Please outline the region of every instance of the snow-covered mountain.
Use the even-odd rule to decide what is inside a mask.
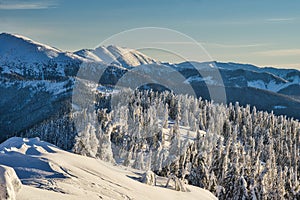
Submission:
[[[62,76],[66,76],[66,70],[74,65],[78,65],[87,59],[85,59],[69,52],[64,52],[56,48],[36,42],[30,39],[20,35],[15,35],[6,33],[2,33],[0,36],[0,70],[3,73],[10,74],[27,75],[36,77],[39,76],[44,76],[48,73],[53,75]]]
[[[80,56],[91,61],[97,62],[101,62],[101,61],[108,64],[113,64],[124,67],[129,68],[137,66],[144,64],[149,64],[157,62],[153,59],[135,50],[131,49],[118,47],[118,46],[111,45],[109,46],[102,46],[98,47],[95,49],[83,49],[76,52],[75,53],[75,54]]]
[[[24,36],[5,33],[1,33],[0,36],[0,42],[1,46],[0,51],[0,60],[3,64],[4,62],[11,63],[9,62],[31,63],[35,63],[39,62],[46,63],[51,60],[58,62],[63,62],[72,60],[76,59],[80,60],[80,57],[68,52],[64,52],[56,48],[43,44],[34,41]]]
[[[76,76],[78,69],[82,63],[97,63],[100,67],[103,65],[113,65],[117,67],[123,67],[129,69],[133,67],[155,63],[159,64],[161,63],[135,50],[111,45],[106,47],[102,46],[95,49],[83,49],[73,53],[69,52],[64,52],[56,48],[36,42],[30,39],[20,35],[16,35],[5,33],[0,34],[0,70],[2,74],[15,74],[23,76],[28,76],[35,79],[47,79],[58,76],[62,77],[67,76]],[[174,65],[168,65],[183,73],[187,77],[185,83],[198,82],[203,82],[210,85],[225,85],[225,87],[250,87],[270,91],[276,93],[292,85],[300,85],[300,71],[292,69],[261,68],[248,64],[211,62],[200,63],[194,62],[185,62]],[[201,72],[215,70],[216,67],[222,76],[221,82],[215,77],[211,76],[201,77]],[[193,74],[192,70],[197,73],[196,68],[200,73]],[[150,71],[146,73],[156,73]]]
[[[157,63],[155,60],[135,50],[112,45],[105,47],[106,46],[101,46],[95,49],[84,49],[73,53],[71,52],[64,52],[56,48],[46,45],[40,43],[23,36],[14,34],[2,33],[0,36],[0,71],[5,74],[15,74],[32,78],[47,79],[59,76],[75,76],[80,65],[84,63],[97,63],[97,65],[111,65],[128,68],[129,68],[145,64]]]
[[[0,145],[0,184],[5,181],[5,184],[0,185],[0,199],[5,198],[6,195],[10,195],[11,199],[25,200],[56,199],[92,199],[113,199],[117,200],[130,199],[143,199],[147,200],[156,199],[179,199],[177,200],[187,199],[191,200],[195,199],[217,199],[214,195],[209,192],[198,187],[187,185],[189,192],[178,192],[173,189],[164,187],[167,181],[167,178],[159,177],[157,182],[157,186],[151,186],[140,182],[139,180],[143,171],[136,170],[119,166],[114,166],[110,163],[106,163],[97,159],[81,156],[64,151],[53,145],[46,142],[41,141],[37,138],[29,139],[13,137],[9,139]],[[16,172],[17,177],[13,176]],[[20,185],[19,180],[23,183]]]
[[[93,49],[85,49],[75,52],[65,52],[56,48],[36,42],[23,36],[3,33],[0,36],[0,132],[11,134],[19,133],[47,119],[51,116],[59,116],[62,112],[67,112],[71,108],[70,104],[75,77],[79,69],[92,67],[79,81],[85,79],[95,80],[99,74],[103,73],[98,83],[104,86],[116,85],[122,77],[123,82],[133,83],[138,80],[151,82],[155,77],[156,86],[162,83],[166,83],[174,88],[179,88],[183,85],[191,85],[197,96],[210,100],[210,96],[207,87],[225,88],[228,103],[239,101],[241,105],[251,104],[261,110],[272,111],[279,115],[283,114],[300,119],[300,93],[296,91],[300,88],[300,71],[292,69],[262,68],[247,64],[212,62],[199,63],[195,62],[187,62],[175,64],[161,63],[135,50],[114,46],[103,46]],[[173,78],[179,75],[184,79]],[[2,134],[0,140],[7,138]],[[128,71],[134,72],[126,76]],[[216,74],[217,70],[220,76]]]
[[[212,62],[206,62],[202,63],[194,62],[183,62],[185,63],[180,63],[175,66],[178,70],[185,74],[191,74],[191,71],[198,72],[194,69],[197,69],[200,74],[190,75],[186,81],[187,83],[196,82],[204,82],[210,85],[216,85],[228,87],[250,87],[265,90],[272,92],[278,93],[279,91],[292,85],[300,85],[300,73],[298,70],[290,69],[264,68],[260,68],[253,65],[247,64],[230,63]],[[218,76],[211,75],[205,77],[201,77],[201,72],[206,72],[203,74],[208,74],[212,72],[216,71],[216,67],[222,78],[221,80]]]

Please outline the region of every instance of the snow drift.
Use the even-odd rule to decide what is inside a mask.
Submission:
[[[172,189],[163,187],[167,180],[161,177],[157,177],[157,186],[151,186],[140,182],[143,172],[129,168],[117,166],[95,159],[77,155],[62,150],[49,143],[41,141],[37,138],[30,139],[26,139],[14,137],[9,139],[0,145],[0,164],[5,166],[0,168],[0,176],[2,181],[3,168],[5,171],[5,182],[4,186],[13,196],[13,192],[17,192],[21,185],[16,177],[13,170],[15,170],[17,175],[23,184],[22,188],[16,195],[16,199],[20,200],[31,199],[29,200],[52,199],[118,199],[176,199],[180,200],[185,199],[191,200],[196,199],[216,199],[210,192],[196,187],[190,186],[187,187],[190,192],[178,192]]]

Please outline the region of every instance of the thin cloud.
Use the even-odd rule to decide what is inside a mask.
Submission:
[[[266,19],[267,22],[291,22],[295,20],[295,18],[269,18],[271,19]]]
[[[300,49],[283,49],[279,50],[272,50],[266,51],[256,52],[256,54],[264,56],[300,56]]]
[[[224,48],[245,48],[258,47],[267,46],[267,44],[263,44],[259,43],[255,44],[229,44],[213,43],[203,43],[204,45],[217,47]]]
[[[206,46],[208,46],[222,48],[245,48],[258,47],[267,46],[267,44],[258,43],[254,44],[226,44],[218,43],[202,42],[198,41],[197,43]],[[171,41],[165,41],[163,42],[154,42],[155,44],[170,45],[193,45],[197,44],[195,42],[191,42]]]
[[[265,66],[270,66],[280,68],[285,68],[294,69],[298,69],[299,71],[300,67],[300,63],[285,63],[281,64],[275,63],[277,64],[269,64]]]
[[[174,41],[160,41],[156,42],[151,42],[151,44],[155,44],[170,45],[193,45],[197,43],[193,42],[188,42]],[[197,42],[200,43],[201,45],[201,42]]]
[[[282,17],[278,18],[269,18],[251,19],[246,19],[228,20],[215,22],[224,25],[238,26],[253,25],[261,24],[272,23],[293,23],[297,21],[298,21],[299,18],[289,17]]]
[[[41,1],[31,0],[26,0],[22,1],[18,0],[0,0],[0,10],[21,10],[38,9],[42,9],[53,8],[57,6],[56,2],[48,0]]]

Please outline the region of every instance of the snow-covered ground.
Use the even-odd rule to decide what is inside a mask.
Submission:
[[[204,77],[196,76],[192,76],[190,77],[184,81],[184,83],[189,84],[191,84],[193,82],[199,82],[203,81],[207,84],[212,85],[220,85],[223,83],[218,83],[218,81],[213,79],[213,77],[209,76],[202,78]]]
[[[247,86],[250,87],[266,90],[271,91],[276,93],[276,92],[280,91],[280,90],[285,88],[292,84],[292,83],[289,82],[285,83],[277,83],[274,81],[273,80],[269,82],[265,82],[262,80],[257,80],[253,81],[249,81],[247,82]]]
[[[141,183],[139,180],[143,172],[129,168],[118,166],[95,159],[74,154],[62,150],[49,143],[43,142],[36,138],[30,139],[26,139],[14,137],[9,139],[0,145],[0,165],[12,167],[23,184],[20,191],[16,195],[16,199],[20,200],[63,199],[90,199],[141,199],[145,200],[150,199],[176,199],[180,200],[185,199],[189,200],[196,199],[216,199],[210,192],[194,186],[187,186],[189,192],[179,192],[172,189],[163,187],[167,180],[159,176],[157,186],[151,186]]]

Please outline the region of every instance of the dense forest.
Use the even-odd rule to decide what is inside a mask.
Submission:
[[[185,95],[176,95],[170,92],[136,91],[125,91],[107,95],[99,94],[94,110],[83,109],[52,118],[23,133],[27,137],[37,136],[44,140],[51,142],[64,149],[71,150],[76,153],[101,159],[109,162],[116,163],[142,170],[150,170],[161,176],[175,175],[182,181],[211,191],[220,199],[300,199],[300,186],[299,182],[300,174],[300,123],[296,120],[281,116],[276,116],[272,113],[257,111],[255,107],[241,107],[238,103],[226,105],[215,103]],[[113,100],[118,104],[114,105],[108,104]]]

